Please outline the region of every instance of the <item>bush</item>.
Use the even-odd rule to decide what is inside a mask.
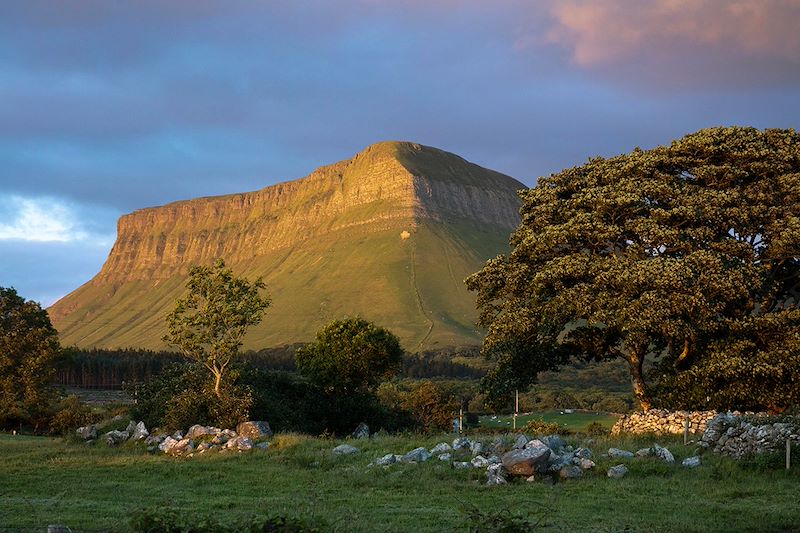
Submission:
[[[428,431],[439,429],[448,431],[452,426],[452,422],[458,410],[458,402],[453,396],[449,395],[439,386],[435,383],[430,381],[423,381],[415,386],[402,397],[400,405],[402,409],[408,412],[418,428]]]
[[[94,418],[91,409],[80,401],[78,397],[74,395],[70,395],[59,404],[56,412],[52,418],[49,425],[49,430],[51,434],[65,436],[72,435],[77,428],[92,423]]]
[[[522,432],[537,435],[547,435],[554,434],[565,435],[569,433],[568,429],[556,423],[550,423],[546,422],[542,419],[531,419],[524,427]]]

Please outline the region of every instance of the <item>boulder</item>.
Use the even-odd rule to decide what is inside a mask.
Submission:
[[[507,475],[509,475],[502,464],[498,464],[496,465],[490,465],[487,469],[487,480],[486,484],[489,486],[503,485],[508,483]]]
[[[378,466],[387,466],[396,463],[396,456],[390,453],[385,455],[382,457],[376,460],[374,464]]]
[[[355,439],[366,439],[370,437],[370,431],[369,426],[363,422],[358,425],[354,431],[351,436]]]
[[[478,441],[473,441],[470,446],[470,450],[473,456],[474,457],[479,455],[483,453],[484,449],[483,443],[482,443]]]
[[[402,456],[400,461],[405,463],[416,462],[424,462],[430,460],[432,456],[430,452],[426,448],[422,447],[418,447]]]
[[[621,478],[625,476],[628,472],[628,468],[624,464],[620,464],[612,467],[608,469],[607,474],[608,478]]]
[[[440,453],[437,458],[441,461],[443,461],[448,462],[452,460],[452,454],[450,453]]]
[[[129,433],[129,435],[132,435],[135,430],[137,425],[135,421],[134,420],[130,420],[125,430],[125,431]]]
[[[682,461],[682,466],[688,468],[695,468],[701,465],[701,460],[699,456],[694,456],[686,458]]]
[[[430,453],[433,455],[441,454],[447,452],[449,452],[453,449],[450,445],[444,442],[442,442],[437,444],[437,445],[430,449]]]
[[[581,458],[579,464],[580,468],[584,470],[588,470],[593,468],[597,465],[590,459]]]
[[[643,448],[636,451],[635,454],[636,457],[648,457],[653,454],[653,449],[651,448]]]
[[[611,447],[608,451],[608,456],[612,458],[633,458],[635,453],[628,451],[615,448]]]
[[[203,453],[208,450],[212,449],[212,445],[208,442],[202,442],[196,447],[196,451],[199,453]]]
[[[150,435],[143,421],[141,421],[135,425],[134,429],[131,435],[131,439],[135,441],[140,441],[145,439]]]
[[[228,440],[223,447],[224,449],[240,451],[250,451],[253,447],[253,442],[251,438],[246,436],[241,435],[236,437],[235,437]]]
[[[453,468],[457,470],[467,469],[471,469],[473,465],[469,462],[463,461],[454,461],[452,464]]]
[[[97,432],[97,428],[93,423],[92,425],[80,427],[76,429],[76,435],[84,440],[96,439],[98,434]]]
[[[529,446],[523,449],[514,449],[504,454],[501,458],[502,463],[509,474],[516,476],[528,476],[533,475],[536,471],[545,472],[549,466],[548,462],[551,452],[547,446],[540,442],[540,446]]]
[[[169,450],[165,450],[165,452],[174,455],[179,455],[191,453],[194,451],[194,444],[192,440],[188,438],[184,438],[176,442],[175,442]]]
[[[172,448],[178,441],[171,436],[167,436],[158,444],[158,449],[165,453],[169,453]]]
[[[486,458],[481,455],[478,455],[472,459],[471,463],[473,467],[478,468],[482,468],[487,467],[489,466],[489,462]]]
[[[471,447],[471,442],[469,438],[465,437],[459,437],[453,440],[452,447],[453,450],[458,450],[463,448],[467,448],[467,449]]]
[[[197,439],[205,436],[212,435],[216,435],[217,431],[213,428],[205,426],[199,424],[195,424],[189,428],[185,436],[192,439]]]
[[[514,449],[523,449],[531,439],[526,435],[522,434],[521,434],[516,437],[516,438],[514,443],[512,447]]]
[[[565,451],[562,455],[556,455],[552,452],[548,460],[549,464],[548,470],[551,472],[557,472],[566,466],[573,465],[575,457],[573,453]]]
[[[247,437],[252,440],[256,440],[262,438],[268,438],[274,435],[266,421],[248,421],[239,423],[236,428],[236,433],[240,436]],[[367,428],[367,436],[370,434]]]
[[[336,455],[353,455],[359,453],[359,449],[353,446],[346,444],[341,444],[333,449],[333,453]]]
[[[567,446],[567,444],[560,435],[548,435],[540,438],[539,440],[549,447],[553,452],[558,453]]]
[[[567,465],[559,470],[559,477],[562,479],[576,479],[582,477],[583,471],[580,466],[572,465]]]
[[[106,442],[109,446],[116,446],[125,441],[131,436],[127,431],[121,431],[113,430],[115,431],[110,431],[105,434],[105,438]]]
[[[672,453],[668,449],[655,444],[653,448],[654,455],[666,463],[672,465],[675,463],[675,459]]]
[[[158,434],[152,434],[145,438],[145,442],[148,446],[153,445],[157,446],[163,442],[167,437],[166,435]]]
[[[574,453],[575,456],[582,459],[591,459],[593,455],[590,449],[582,447],[575,450]]]

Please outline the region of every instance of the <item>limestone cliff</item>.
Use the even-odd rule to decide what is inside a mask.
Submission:
[[[358,289],[372,285],[374,300],[398,308],[396,313],[371,313],[417,345],[439,342],[460,344],[480,337],[469,321],[474,319],[465,306],[471,296],[460,286],[461,279],[489,257],[501,251],[510,232],[518,223],[518,191],[525,186],[507,176],[483,168],[442,150],[404,142],[385,142],[371,146],[351,159],[323,167],[304,178],[245,193],[189,200],[136,211],[119,219],[117,239],[100,273],[88,283],[58,302],[49,311],[64,343],[86,346],[128,346],[159,347],[164,313],[179,294],[188,269],[195,264],[208,264],[221,257],[237,272],[264,276],[275,299],[270,314],[281,315],[282,332],[263,326],[247,339],[249,346],[311,340],[314,328],[337,313],[369,315],[371,304]],[[449,280],[436,280],[437,263],[447,264]],[[456,323],[436,328],[441,321]],[[401,240],[400,233],[405,231],[410,238]],[[298,295],[310,301],[298,303]],[[349,284],[352,294],[342,288]]]

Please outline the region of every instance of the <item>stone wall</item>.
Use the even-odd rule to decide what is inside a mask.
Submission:
[[[732,413],[720,413],[709,422],[701,441],[701,445],[723,455],[739,458],[749,455],[784,449],[787,440],[792,441],[795,445],[800,444],[800,419],[784,417],[779,421],[773,421],[769,417],[756,415],[743,417]]]
[[[654,409],[644,412],[637,412],[622,416],[611,430],[611,435],[618,435],[623,433],[632,434],[653,434],[666,435],[670,434],[683,435],[685,420],[689,418],[689,434],[700,435],[704,433],[709,422],[717,415],[717,411],[681,411],[673,412],[665,410]]]

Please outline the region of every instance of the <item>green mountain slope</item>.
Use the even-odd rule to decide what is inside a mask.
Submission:
[[[474,165],[455,155],[411,143],[392,142],[375,144],[351,159],[319,169],[306,178],[247,193],[179,202],[161,207],[140,210],[119,219],[118,238],[102,270],[92,280],[55,304],[49,311],[65,346],[163,348],[164,316],[183,293],[188,270],[192,264],[208,264],[220,256],[238,274],[263,277],[274,302],[263,323],[248,335],[244,346],[254,348],[312,340],[315,332],[329,320],[356,314],[392,329],[410,351],[441,346],[479,343],[482,333],[475,328],[474,296],[464,289],[463,278],[480,268],[485,260],[507,249],[508,235],[518,222],[516,191],[524,186],[512,178]]]

